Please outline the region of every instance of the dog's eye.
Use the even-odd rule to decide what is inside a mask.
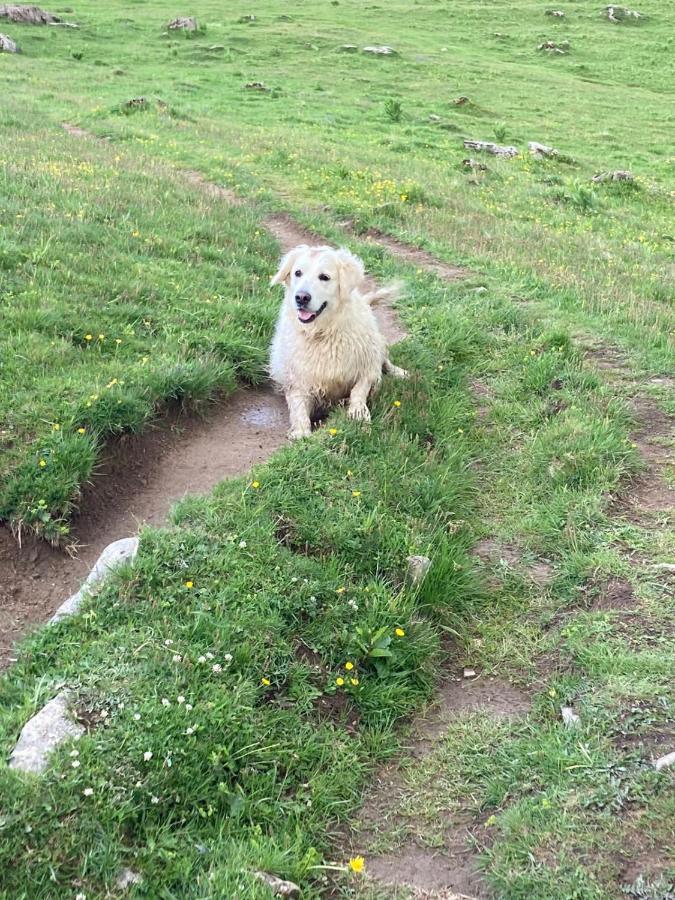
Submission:
[[[302,271],[298,269],[294,272],[295,277],[301,277],[302,275]]]
[[[330,277],[326,274],[323,273],[319,274],[319,280],[324,281],[329,281],[330,279]]]

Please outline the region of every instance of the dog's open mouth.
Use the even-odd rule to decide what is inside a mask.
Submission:
[[[327,305],[325,301],[319,308],[318,310],[314,311],[307,309],[301,308],[297,310],[299,320],[304,324],[308,324],[314,321],[323,312]]]

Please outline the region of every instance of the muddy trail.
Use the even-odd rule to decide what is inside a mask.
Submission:
[[[74,518],[72,531],[78,550],[74,557],[37,539],[23,539],[21,549],[7,527],[0,528],[0,608],[3,614],[0,629],[0,669],[15,660],[12,646],[33,627],[46,621],[68,596],[76,591],[103,549],[113,541],[136,533],[142,524],[163,525],[173,504],[189,494],[208,494],[221,480],[243,474],[256,464],[266,460],[286,439],[286,410],[284,400],[270,389],[241,390],[207,409],[205,419],[176,411],[151,426],[141,435],[126,435],[109,445],[90,483],[84,487],[80,504],[81,512]]]

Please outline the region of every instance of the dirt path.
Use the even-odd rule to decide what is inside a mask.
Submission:
[[[0,669],[14,660],[12,645],[34,626],[43,623],[70,594],[74,593],[105,546],[114,540],[134,534],[142,524],[162,525],[174,503],[188,494],[206,494],[223,479],[243,474],[254,465],[265,460],[286,441],[286,410],[283,398],[268,389],[241,390],[223,402],[209,407],[206,419],[174,413],[149,428],[142,436],[125,436],[109,446],[92,483],[84,489],[81,503],[82,513],[73,520],[73,534],[80,546],[75,559],[41,541],[27,540],[20,549],[7,528],[0,528],[0,608],[3,614],[0,629]]]

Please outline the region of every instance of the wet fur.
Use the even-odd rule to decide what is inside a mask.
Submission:
[[[379,385],[383,371],[405,378],[405,372],[389,361],[386,341],[379,329],[371,305],[385,299],[391,299],[397,291],[396,286],[363,293],[364,270],[362,261],[344,248],[312,247],[301,245],[285,256],[271,283],[285,285],[285,295],[271,347],[270,372],[272,378],[285,395],[289,409],[292,437],[302,437],[311,433],[311,417],[318,408],[349,398],[348,410],[350,417],[370,421],[367,397]],[[299,321],[294,296],[298,289],[307,290],[312,294],[312,312],[326,302],[325,310],[309,325]],[[318,273],[330,275],[329,283],[318,280]],[[302,277],[295,278],[294,271],[302,271]]]

